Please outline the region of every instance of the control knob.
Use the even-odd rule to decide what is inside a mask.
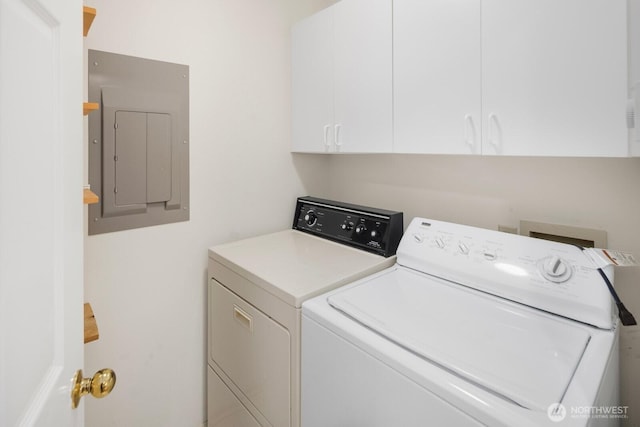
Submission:
[[[370,239],[377,242],[381,240],[382,236],[381,230],[375,229],[370,232]]]
[[[304,219],[307,225],[311,226],[315,225],[317,221],[317,217],[314,211],[310,210],[305,214]]]
[[[365,225],[363,224],[358,224],[355,229],[355,233],[358,235],[361,235],[367,230]]]
[[[468,255],[470,251],[469,247],[463,243],[459,241],[458,248],[461,254],[466,255]]]
[[[490,249],[486,249],[483,253],[484,258],[489,261],[495,261],[497,258],[498,257],[496,251]]]
[[[565,282],[570,279],[572,272],[571,266],[567,264],[564,260],[554,255],[541,260],[538,264],[538,267],[542,275],[548,280],[555,283],[560,283]]]
[[[345,231],[349,231],[353,229],[353,222],[348,221],[344,221],[340,226],[341,230]]]

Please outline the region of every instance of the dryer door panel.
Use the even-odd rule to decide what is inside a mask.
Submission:
[[[208,366],[208,427],[231,427],[235,426],[256,427],[260,427],[259,423],[249,412],[229,389],[212,369]]]
[[[272,425],[277,426],[290,426],[290,336],[288,331],[280,325],[216,281],[212,279],[209,286],[210,346],[210,353],[213,360]]]

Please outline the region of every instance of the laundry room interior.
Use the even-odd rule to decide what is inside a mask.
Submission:
[[[108,366],[118,373],[117,387],[105,399],[85,399],[85,425],[93,427],[132,426],[207,426],[209,248],[291,228],[298,197],[309,196],[403,213],[405,229],[415,216],[491,230],[520,230],[521,220],[606,231],[607,247],[640,256],[640,191],[636,188],[640,175],[640,150],[626,154],[585,154],[535,155],[425,154],[406,151],[338,153],[293,151],[292,29],[295,24],[338,3],[333,0],[186,0],[178,2],[163,0],[86,0],[84,5],[97,9],[96,17],[84,42],[85,70],[92,50],[189,66],[188,169],[189,193],[188,220],[97,234],[87,232],[93,217],[85,210],[84,265],[84,300],[90,303],[99,327],[99,339],[85,345],[85,368],[88,373]],[[619,325],[619,406],[627,408],[621,426],[640,426],[640,327]],[[630,44],[627,87],[640,80],[640,2],[615,0],[628,14]],[[640,319],[640,266],[615,268],[615,289],[629,311]],[[353,78],[366,80],[369,69],[350,70]],[[459,8],[497,0],[455,1]],[[553,10],[552,0],[543,0],[544,10]],[[580,0],[562,0],[580,9]],[[85,138],[89,141],[89,123],[85,119]],[[84,167],[87,178],[91,172],[88,160]],[[340,0],[364,4],[363,0]]]

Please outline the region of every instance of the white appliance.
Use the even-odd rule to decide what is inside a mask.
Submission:
[[[580,248],[570,245],[415,217],[405,233],[397,252],[397,265],[303,303],[302,315],[302,423],[303,427],[350,426],[469,426],[618,425],[625,408],[618,406],[618,342],[616,312],[607,287],[593,263]]]
[[[300,427],[300,337],[301,305],[304,300],[389,267],[395,262],[395,252],[402,234],[402,213],[370,208],[308,197],[298,199],[292,229],[220,245],[209,249],[208,393],[208,426],[237,427],[267,426],[280,427]]]

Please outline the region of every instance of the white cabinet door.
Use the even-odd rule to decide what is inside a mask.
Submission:
[[[627,47],[626,0],[482,0],[482,52],[483,154],[559,156],[626,156],[628,152],[628,134],[625,121],[627,90]]]
[[[337,152],[390,152],[392,148],[392,8],[390,0],[342,0],[334,5],[334,115],[335,119],[334,141]]]
[[[391,152],[392,144],[392,10],[390,0],[342,0],[334,5],[296,24],[292,32],[292,152]]]
[[[393,81],[394,103],[394,151],[406,153],[479,154],[481,150],[481,56],[480,0],[393,0],[393,60],[394,72]]]
[[[333,146],[333,60],[332,43],[333,21],[333,8],[328,8],[300,22],[293,27],[292,36],[292,152],[328,152]]]

